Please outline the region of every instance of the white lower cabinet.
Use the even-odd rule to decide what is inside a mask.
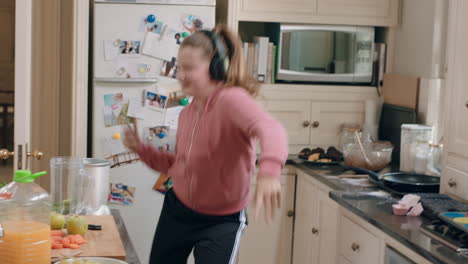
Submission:
[[[314,179],[309,175],[298,169],[297,175],[296,202],[293,253],[293,264],[318,263],[336,263],[337,227],[337,220],[339,215],[338,207],[335,202],[328,197],[330,189]]]
[[[340,216],[340,230],[347,232],[340,232],[340,240],[339,251],[341,256],[343,256],[351,262],[349,263],[364,264],[374,264],[379,263],[379,255],[380,243],[379,238],[375,236],[361,227],[357,224],[352,221],[345,216]]]
[[[294,213],[294,203],[295,175],[282,175],[281,180],[282,190],[281,209],[276,215],[273,222],[267,225],[264,219],[263,209],[256,223],[254,219],[254,202],[250,202],[247,212],[248,218],[248,225],[243,235],[241,240],[237,264],[258,264],[262,263],[275,264],[291,264],[292,237]],[[254,182],[251,186],[251,198],[254,194],[256,185]]]

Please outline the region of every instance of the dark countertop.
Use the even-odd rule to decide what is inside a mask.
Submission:
[[[138,257],[134,247],[131,241],[124,223],[119,210],[115,209],[111,209],[111,213],[114,218],[122,240],[124,247],[126,251],[126,261],[130,264],[139,264],[141,263]]]
[[[468,263],[468,257],[461,256],[446,246],[441,244],[436,240],[432,239],[420,231],[420,225],[430,223],[430,219],[424,216],[414,217],[393,215],[392,208],[392,204],[396,203],[401,197],[395,196],[383,190],[378,189],[376,185],[358,185],[358,183],[365,183],[365,180],[358,181],[354,180],[337,178],[336,176],[346,174],[354,174],[353,172],[344,170],[341,166],[318,166],[309,165],[296,157],[290,156],[289,164],[294,166],[309,174],[310,176],[333,189],[330,193],[330,197],[338,203],[404,245],[434,263],[455,264]]]

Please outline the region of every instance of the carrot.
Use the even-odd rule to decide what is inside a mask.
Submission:
[[[69,248],[71,243],[69,238],[67,237],[65,237],[62,242],[62,243],[65,248]]]
[[[63,239],[62,237],[51,237],[51,240],[54,244],[54,242],[58,243],[62,243]]]
[[[63,237],[65,235],[63,231],[61,230],[51,230],[51,236],[59,236]]]
[[[59,243],[52,243],[52,249],[62,249],[63,248],[63,244]]]
[[[81,247],[77,244],[71,243],[73,244],[70,244],[69,248],[74,249],[78,249]]]

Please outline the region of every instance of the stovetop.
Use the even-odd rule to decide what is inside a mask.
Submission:
[[[457,212],[468,211],[468,204],[455,200],[444,194],[434,193],[422,193],[418,194],[421,198],[421,203],[423,204],[424,210],[423,214],[433,220],[429,224],[422,226],[422,229],[425,234],[435,239],[456,251],[457,252],[464,255],[468,255],[468,232],[455,226],[450,223],[439,218],[438,214],[445,212]]]

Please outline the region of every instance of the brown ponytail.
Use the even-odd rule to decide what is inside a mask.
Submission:
[[[227,76],[223,87],[230,87],[235,86],[244,88],[253,96],[257,96],[259,89],[259,83],[249,74],[247,72],[242,50],[242,44],[238,36],[228,29],[226,25],[217,25],[213,30],[217,37],[225,44],[227,56],[229,57],[229,66],[227,72]],[[201,48],[204,50],[204,54],[209,58],[213,58],[215,46],[214,48],[212,42],[205,34],[196,32],[187,38],[182,42],[181,47],[189,46],[197,48]]]

